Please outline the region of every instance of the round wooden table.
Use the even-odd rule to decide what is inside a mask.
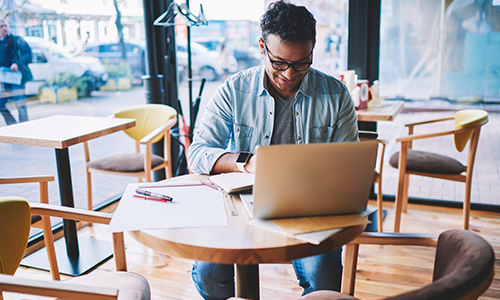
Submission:
[[[366,225],[348,227],[327,239],[318,245],[312,244],[268,230],[248,224],[249,218],[239,197],[235,194],[233,201],[238,214],[232,217],[228,212],[228,226],[221,227],[149,230],[133,231],[128,234],[141,243],[157,251],[174,256],[190,259],[222,264],[236,264],[235,276],[236,288],[236,296],[251,299],[259,299],[259,281],[258,264],[286,262],[291,260],[324,253],[337,249],[350,242],[363,232]],[[206,176],[194,175],[181,176],[182,181],[206,179]],[[167,181],[171,182],[178,179],[174,178]]]

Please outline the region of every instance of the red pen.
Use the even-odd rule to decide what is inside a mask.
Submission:
[[[156,201],[161,202],[169,202],[168,200],[157,198],[144,196],[138,195],[134,195],[134,197],[141,198],[148,200]]]

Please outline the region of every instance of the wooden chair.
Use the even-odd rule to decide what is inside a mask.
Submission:
[[[436,250],[432,283],[418,289],[388,298],[389,299],[419,300],[424,299],[476,299],[488,289],[494,277],[495,254],[490,244],[476,233],[470,231],[454,229],[446,231],[440,234],[438,239],[429,235],[390,233],[364,233],[354,241],[346,245],[346,258],[342,288],[342,293],[331,291],[317,291],[306,295],[300,299],[326,300],[343,299],[348,300],[359,299],[352,296],[354,292],[359,246],[367,244],[380,245],[427,246],[437,246]]]
[[[378,153],[379,157],[379,162],[378,166],[375,170],[374,175],[374,181],[377,185],[377,232],[383,232],[383,204],[382,181],[382,175],[384,159],[385,152],[385,148],[387,144],[387,141],[382,139],[378,139],[378,134],[374,132],[360,131],[359,136],[360,141],[367,141],[376,139],[379,144],[379,149]]]
[[[171,138],[170,131],[177,121],[177,113],[174,108],[166,105],[158,104],[146,104],[125,108],[115,112],[113,116],[117,118],[132,118],[136,120],[136,126],[132,128],[124,130],[127,135],[134,139],[135,143],[135,153],[129,153],[115,154],[105,157],[91,160],[90,158],[88,142],[83,142],[86,165],[88,202],[88,209],[93,210],[92,199],[92,187],[91,172],[98,172],[121,175],[137,177],[140,183],[144,180],[151,182],[151,172],[165,168],[167,178],[172,177],[172,170],[170,150],[170,144]],[[152,154],[152,145],[162,139],[164,137],[164,157]],[[145,152],[141,154],[141,145],[145,145]]]
[[[0,197],[0,299],[2,299],[1,291],[69,299],[129,299],[146,300],[150,299],[150,289],[147,279],[138,274],[126,272],[127,269],[123,233],[113,233],[113,243],[116,272],[93,273],[69,279],[61,282],[55,253],[54,242],[50,220],[51,216],[65,219],[85,221],[94,223],[109,224],[112,215],[108,214],[40,203],[29,204],[24,198],[13,197]],[[31,215],[41,215],[42,224],[52,278],[56,281],[34,280],[12,276],[17,269],[25,253],[29,236],[31,220]],[[41,183],[46,177],[39,177]]]
[[[488,122],[488,113],[483,110],[462,110],[457,112],[454,117],[445,118],[415,123],[407,124],[409,132],[408,136],[398,138],[396,141],[401,143],[401,150],[392,155],[389,162],[392,167],[399,169],[399,180],[395,206],[395,215],[394,232],[399,232],[402,212],[407,210],[408,197],[409,175],[418,175],[460,182],[465,182],[465,197],[463,205],[463,229],[469,229],[470,208],[472,176],[481,127]],[[425,151],[412,150],[412,143],[414,141],[445,136],[454,135],[455,146],[458,151],[462,152],[470,139],[470,145],[466,165],[453,158],[443,155]],[[455,124],[454,128],[418,135],[414,135],[414,128],[421,125],[441,122],[454,120]],[[442,129],[445,124],[438,128]]]

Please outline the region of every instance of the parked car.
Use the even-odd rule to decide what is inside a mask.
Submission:
[[[233,49],[233,54],[235,58],[238,63],[238,71],[243,70],[252,67],[257,66],[262,64],[263,58],[258,47],[250,47],[246,48],[236,47],[232,45],[231,41],[228,41],[229,46]],[[220,44],[224,42],[224,38],[220,37],[194,37],[195,42],[199,44],[204,46],[211,51],[219,51]]]
[[[193,75],[204,78],[209,81],[214,81],[218,79],[224,74],[218,63],[218,51],[210,51],[205,47],[195,42],[191,42],[192,66]],[[183,40],[176,41],[177,53],[176,51],[177,63],[181,71],[181,79],[186,78],[187,74],[188,59],[187,50],[187,42]]]
[[[89,76],[93,79],[91,89],[93,90],[98,89],[107,82],[108,75],[103,64],[98,59],[73,56],[63,48],[52,42],[38,37],[25,37],[25,39],[32,49],[33,57],[32,62],[29,66],[34,78],[34,79],[26,84],[26,94],[31,95],[38,94],[40,86],[47,81],[52,80],[59,74],[64,73],[68,73],[78,77],[85,76]]]
[[[114,43],[105,43],[85,45],[79,54],[86,56],[95,57],[99,59],[105,64],[118,64],[122,62],[122,53],[118,42]],[[142,77],[145,73],[146,69],[145,54],[145,46],[138,43],[125,42],[126,58],[126,62],[130,67],[133,82],[140,85],[142,82]]]

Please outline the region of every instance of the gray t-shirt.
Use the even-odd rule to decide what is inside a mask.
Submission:
[[[288,99],[283,99],[266,80],[265,83],[265,87],[270,94],[275,100],[274,127],[273,132],[271,139],[271,144],[295,144],[294,121],[293,112],[294,110],[295,94]]]

